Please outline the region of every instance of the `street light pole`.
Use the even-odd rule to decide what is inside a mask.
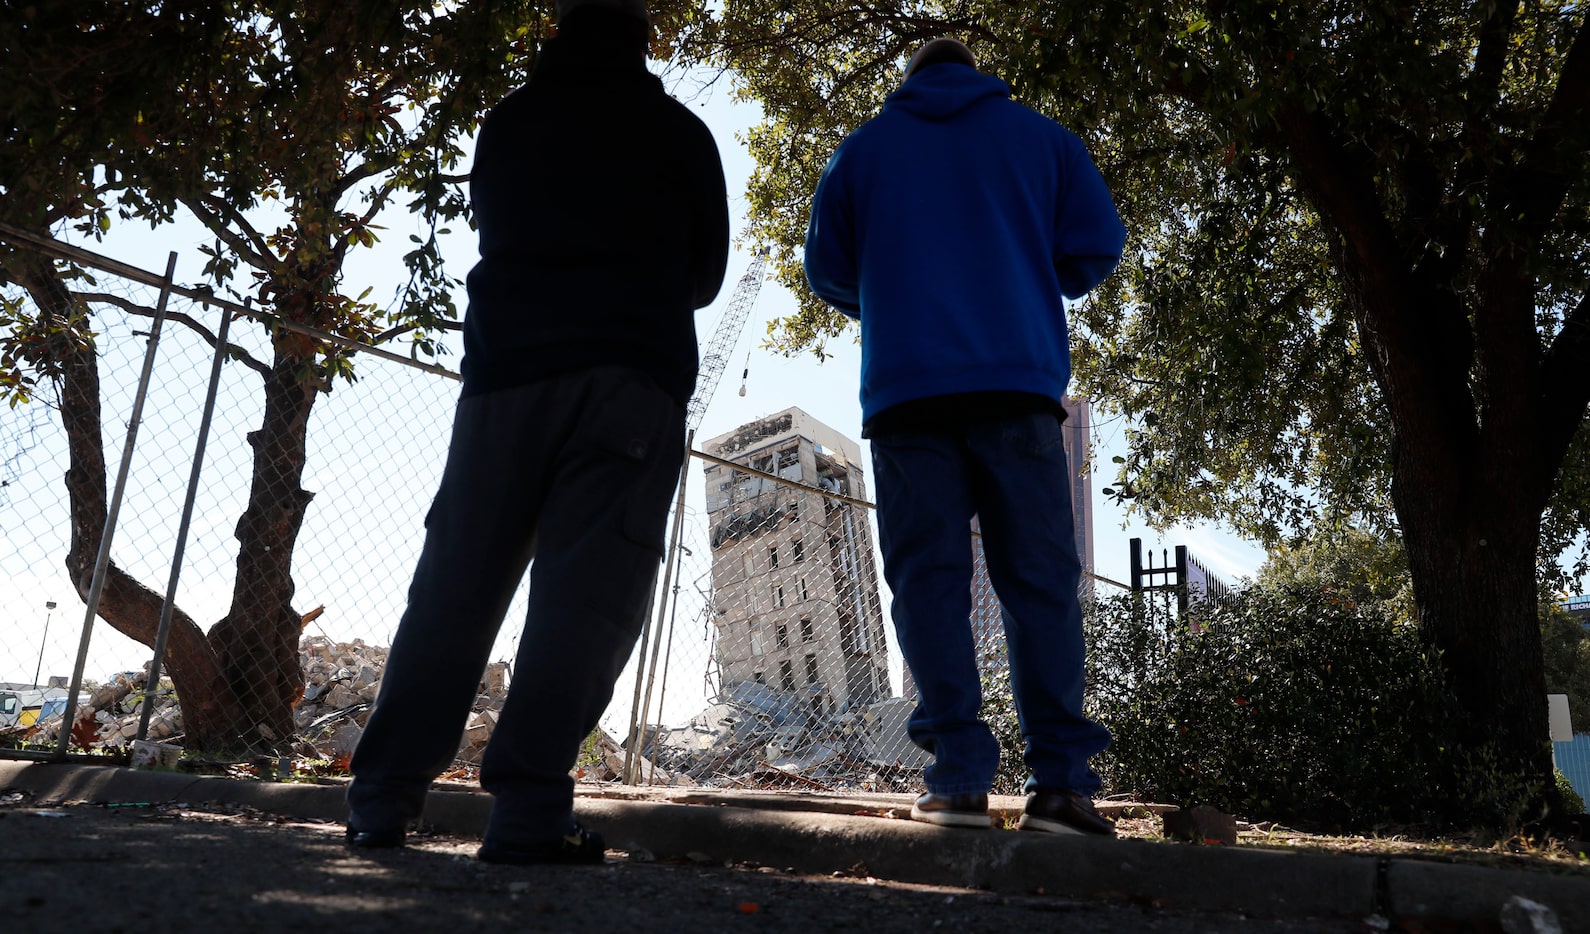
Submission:
[[[54,600],[46,602],[47,615],[46,622],[41,639],[41,646],[33,684],[35,688],[39,688],[39,679],[42,668],[42,660],[47,644],[47,640],[48,628],[50,623],[51,613],[58,605]]]

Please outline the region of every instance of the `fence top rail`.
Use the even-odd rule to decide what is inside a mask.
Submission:
[[[460,374],[439,364],[428,364],[392,351],[317,328],[285,320],[275,315],[216,296],[209,290],[168,282],[166,277],[55,239],[0,222],[0,238],[61,260],[73,262],[153,287],[165,289],[209,307],[213,307],[362,353],[367,353],[403,365],[457,381],[462,379]]]
[[[875,503],[812,486],[761,470],[692,448],[690,454],[698,459],[772,482],[779,485],[837,500],[853,506],[868,509],[875,509]]]

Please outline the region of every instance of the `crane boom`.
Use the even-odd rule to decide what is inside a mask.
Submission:
[[[741,334],[761,288],[768,251],[764,249],[756,251],[749,267],[739,280],[701,360],[696,388],[687,406],[687,429],[692,431],[698,427],[715,393],[718,384]]]

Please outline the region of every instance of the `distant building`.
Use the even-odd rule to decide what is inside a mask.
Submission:
[[[1585,625],[1590,626],[1590,595],[1581,595],[1568,598],[1562,601],[1560,605],[1568,614]]]
[[[1093,595],[1094,547],[1091,472],[1088,468],[1091,436],[1090,406],[1088,400],[1068,398],[1063,405],[1068,416],[1062,426],[1064,446],[1072,476],[1071,494],[1076,547],[1084,571],[1079,595],[1086,600]],[[974,517],[972,524],[972,545],[974,564],[971,617],[980,668],[986,672],[1005,666],[1005,646],[1000,606],[989,577],[978,520]]]
[[[713,610],[716,632],[714,653],[724,693],[747,681],[794,693],[819,716],[868,704],[892,696],[872,540],[863,508],[738,470],[710,464],[705,468],[707,513],[711,529]],[[858,500],[868,496],[857,444],[795,407],[704,442],[705,452],[767,474]]]

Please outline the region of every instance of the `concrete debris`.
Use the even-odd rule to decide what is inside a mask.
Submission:
[[[911,743],[904,728],[914,702],[895,697],[857,709],[823,715],[803,692],[784,691],[765,684],[744,682],[735,685],[682,727],[656,730],[656,740],[644,743],[645,758],[662,768],[705,785],[724,787],[786,786],[794,784],[830,790],[907,791],[918,778],[929,757]]]
[[[298,757],[343,762],[351,755],[376,697],[389,650],[360,641],[336,642],[322,636],[309,636],[300,642],[300,660],[304,676],[304,691],[294,711],[293,753]],[[80,697],[74,740],[94,749],[124,749],[137,737],[148,673],[123,671]],[[506,698],[509,670],[506,661],[488,665],[459,749],[459,759],[467,764],[477,764]],[[154,697],[147,737],[148,741],[179,744],[183,733],[181,709],[169,679],[163,679]],[[52,713],[48,707],[37,723],[3,731],[42,745],[59,740],[63,704]]]
[[[103,684],[79,695],[75,725],[72,730],[73,740],[92,749],[125,749],[136,736],[146,697],[147,671],[118,673]],[[148,737],[152,742],[175,737],[181,731],[181,714],[169,681],[164,680],[149,699],[153,704]],[[66,695],[62,692],[61,697],[42,711],[37,721],[21,731],[22,738],[44,745],[59,740]]]
[[[1563,934],[1564,929],[1556,914],[1550,907],[1519,895],[1509,897],[1501,912],[1500,923],[1505,934]]]
[[[294,749],[302,755],[342,762],[352,752],[377,695],[388,656],[388,648],[370,645],[359,639],[340,644],[320,635],[303,638],[299,651],[305,678],[305,692],[294,713],[299,742]],[[487,667],[457,754],[459,763],[478,766],[506,697],[508,681],[508,663],[496,661]]]
[[[929,757],[910,742],[905,727],[915,703],[897,697],[835,713],[827,698],[753,682],[734,684],[683,726],[649,725],[640,738],[636,780],[645,785],[739,787],[784,787],[792,785],[832,790],[907,791],[916,787]],[[293,756],[345,766],[358,742],[378,692],[389,650],[357,639],[340,643],[323,636],[306,636],[299,645],[305,687],[294,711]],[[97,749],[125,749],[135,740],[148,672],[123,672],[81,697],[74,740]],[[504,707],[510,678],[507,662],[489,665],[462,731],[455,759],[463,766],[478,766]],[[625,745],[602,730],[582,754],[573,774],[582,782],[608,782],[622,779],[626,755]],[[182,712],[168,680],[163,679],[153,698],[147,741],[180,745],[183,735]],[[47,743],[58,740],[62,717],[58,712],[27,728],[29,741]]]

